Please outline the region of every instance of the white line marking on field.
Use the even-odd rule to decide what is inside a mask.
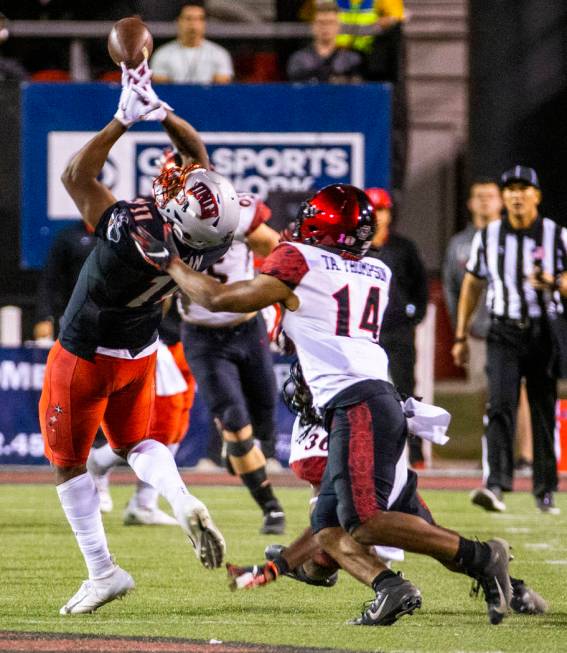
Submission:
[[[557,565],[567,565],[567,559],[562,559],[564,560],[548,560],[544,561],[548,564]]]
[[[551,549],[552,547],[550,544],[546,543],[527,543],[523,545],[526,547],[525,548],[540,550]]]
[[[530,533],[533,529],[525,527],[508,527],[504,529],[506,532],[519,534],[523,534]]]

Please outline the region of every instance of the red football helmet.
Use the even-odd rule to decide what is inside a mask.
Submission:
[[[292,240],[306,244],[328,247],[338,250],[341,255],[348,258],[362,258],[369,248],[375,231],[375,222],[372,203],[364,191],[354,186],[346,184],[333,184],[320,190],[310,199],[302,204],[292,236]]]

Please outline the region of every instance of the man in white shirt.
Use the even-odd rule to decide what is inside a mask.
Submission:
[[[231,82],[234,76],[234,71],[231,56],[227,50],[205,38],[206,26],[206,13],[203,0],[183,3],[177,21],[177,39],[158,48],[153,55],[151,62],[154,83],[164,83],[225,84]]]

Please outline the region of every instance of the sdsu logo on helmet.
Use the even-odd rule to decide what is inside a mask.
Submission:
[[[347,184],[334,184],[321,189],[310,199],[302,204],[291,240],[312,245],[326,246],[338,250],[344,258],[362,258],[369,248],[375,231],[375,221],[373,207],[369,198],[360,188]]]
[[[183,168],[169,163],[162,168],[162,172],[154,181],[153,188],[156,204],[163,218],[171,224],[175,236],[184,243],[194,248],[201,249],[219,246],[231,240],[239,222],[240,207],[236,191],[228,180],[217,173],[198,166],[190,166]]]

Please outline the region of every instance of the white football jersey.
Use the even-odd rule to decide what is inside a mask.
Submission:
[[[285,332],[295,344],[305,379],[313,395],[315,407],[321,408],[338,393],[353,384],[368,379],[388,380],[388,359],[386,353],[378,343],[383,316],[388,300],[391,271],[382,261],[367,256],[360,260],[348,260],[333,252],[317,247],[295,243],[285,243],[278,246],[265,261],[260,272],[272,275],[288,285],[299,299],[300,305],[296,311],[285,310],[282,324]]]
[[[328,457],[328,435],[322,426],[300,426],[300,417],[297,417],[293,425],[290,448],[289,464],[299,461],[315,457]]]
[[[207,269],[206,273],[223,283],[233,283],[254,278],[254,265],[253,254],[246,243],[246,237],[259,226],[270,218],[271,212],[258,196],[246,193],[238,193],[240,205],[240,220],[231,247],[220,259]],[[178,302],[178,310],[183,319],[191,324],[218,327],[236,322],[243,314],[230,312],[212,312],[197,304],[188,302],[187,298],[181,297]]]

